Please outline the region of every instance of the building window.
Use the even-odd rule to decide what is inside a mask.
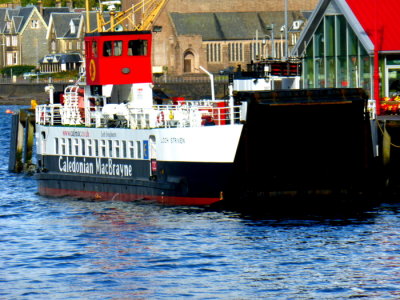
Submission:
[[[39,28],[39,21],[37,20],[31,20],[31,28],[35,28],[35,29]]]
[[[18,36],[12,36],[11,45],[14,46],[18,46]]]
[[[243,61],[243,48],[242,43],[229,43],[228,46],[228,57],[230,62],[238,62]]]
[[[51,41],[51,49],[52,51],[56,51],[56,41],[52,40],[54,41]]]
[[[18,63],[18,53],[16,52],[8,52],[7,55],[7,65],[17,65]]]
[[[340,15],[326,15],[311,39],[305,50],[305,57],[303,61],[304,71],[303,75],[305,88],[322,88],[345,87],[356,88],[360,87],[364,88],[367,92],[371,93],[371,59],[359,41],[352,28],[348,25],[344,16]]]
[[[13,62],[13,57],[12,53],[7,53],[7,65],[13,65],[12,60]]]
[[[217,43],[210,43],[208,44],[207,45],[207,61],[210,62],[221,62],[221,44]]]
[[[10,46],[11,44],[11,40],[10,36],[6,36],[6,46]]]
[[[253,42],[250,44],[251,54],[251,60],[260,60],[263,56],[264,58],[263,50],[264,50],[262,46],[262,42]]]

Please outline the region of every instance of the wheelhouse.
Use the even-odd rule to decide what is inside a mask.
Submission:
[[[152,82],[151,54],[151,32],[145,31],[134,31],[130,32],[108,32],[106,33],[98,32],[86,35],[85,40],[86,66],[86,79],[88,85],[128,84],[139,83],[148,83]]]

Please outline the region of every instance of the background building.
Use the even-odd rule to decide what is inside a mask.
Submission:
[[[0,67],[16,65],[33,65],[38,66],[38,61],[47,51],[47,43],[46,39],[47,25],[43,18],[36,7],[31,6],[29,7],[22,7],[14,9],[10,8],[0,8],[0,25],[1,51],[2,55]]]
[[[199,65],[215,72],[225,69],[231,66],[244,65],[255,59],[264,56],[271,56],[274,48],[276,57],[283,57],[284,21],[285,0],[260,0],[250,1],[236,0],[206,1],[188,0],[169,0],[153,25],[162,27],[161,32],[154,33],[153,66],[160,71],[176,74],[191,73],[200,73]],[[288,14],[289,40],[292,46],[307,17],[309,11],[315,8],[317,0],[288,0]],[[125,1],[123,8],[129,7],[138,1]],[[274,47],[271,46],[274,39]]]
[[[400,33],[400,28],[397,23],[397,12],[400,8],[400,1],[396,0],[365,1],[360,0],[321,0],[313,13],[294,50],[294,54],[303,56],[303,88],[357,87],[364,88],[372,99],[378,100],[384,97],[392,97],[394,93],[400,93],[400,51],[400,41],[398,37]]]

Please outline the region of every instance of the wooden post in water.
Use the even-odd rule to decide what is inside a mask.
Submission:
[[[28,171],[30,168],[32,164],[33,140],[34,142],[34,122],[32,122],[32,118],[34,121],[34,111],[29,110],[25,110],[26,114],[25,120],[24,145],[24,160],[23,158],[24,166],[24,171]]]
[[[35,115],[34,110],[30,109],[24,109],[19,111],[19,113],[12,116],[11,137],[10,144],[9,167],[9,171],[12,172],[19,173],[23,171],[31,171],[33,165],[32,163],[33,141],[34,141]]]
[[[22,138],[21,138],[23,134],[22,131],[22,127],[19,121],[19,117],[20,117],[19,113],[17,114],[12,114],[11,133],[10,147],[9,160],[9,165],[8,169],[10,172],[14,172],[19,173],[22,169]]]

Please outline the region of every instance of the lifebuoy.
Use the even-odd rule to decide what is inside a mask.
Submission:
[[[93,59],[90,61],[89,68],[89,74],[91,81],[95,81],[96,77],[96,67],[95,62]]]
[[[161,125],[163,125],[165,120],[164,113],[162,110],[157,116],[157,123]]]

